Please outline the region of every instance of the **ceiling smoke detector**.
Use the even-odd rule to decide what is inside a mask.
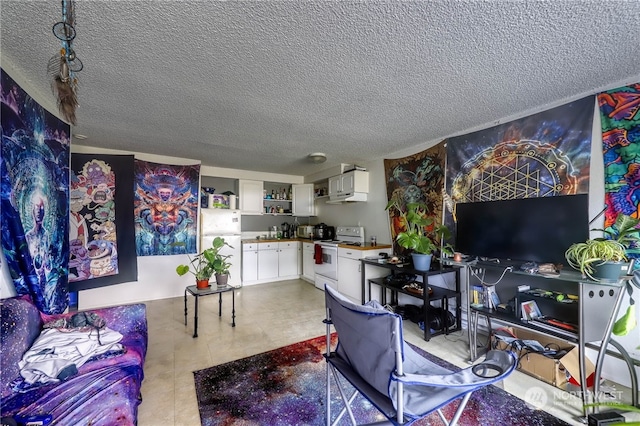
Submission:
[[[317,153],[313,153],[309,154],[307,158],[308,158],[310,162],[317,164],[324,163],[326,160],[326,154],[318,152]]]

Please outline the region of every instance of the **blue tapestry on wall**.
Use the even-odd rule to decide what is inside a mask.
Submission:
[[[68,238],[69,161],[70,157],[70,126],[47,111],[34,100],[12,79],[2,69],[1,74],[1,116],[2,132],[0,172],[0,197],[1,207],[2,247],[17,294],[29,294],[42,312],[50,314],[63,312],[69,303],[67,290],[69,249]]]
[[[199,181],[200,165],[185,165],[181,166],[161,164],[139,160],[135,160],[134,190],[134,213],[137,256],[144,256],[190,254],[196,252],[197,230],[197,214],[199,199]]]

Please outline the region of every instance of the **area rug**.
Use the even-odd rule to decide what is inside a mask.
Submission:
[[[323,336],[260,354],[194,372],[195,384],[202,426],[241,425],[245,426],[262,425],[278,426],[293,425],[325,425],[326,364],[323,357],[327,339]],[[531,409],[524,401],[495,386],[487,386],[473,393],[458,424],[463,426],[488,425],[569,425],[544,411]],[[382,420],[382,415],[360,395],[353,404],[357,421],[367,423]],[[413,424],[422,426],[443,424],[435,412],[428,417]],[[332,392],[331,412],[334,419],[342,406],[337,392]],[[445,361],[414,347],[418,351],[442,366],[454,370],[459,369]],[[457,406],[457,401],[443,410],[449,419]],[[343,424],[348,424],[348,417],[342,420]]]

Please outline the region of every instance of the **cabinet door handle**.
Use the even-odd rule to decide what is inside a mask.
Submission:
[[[361,272],[362,264],[359,264],[358,267],[358,272]]]

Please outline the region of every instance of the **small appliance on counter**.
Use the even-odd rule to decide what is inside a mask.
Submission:
[[[297,227],[297,237],[302,238],[313,238],[314,236],[314,226],[306,225],[301,225]]]
[[[291,238],[292,236],[291,232],[292,228],[290,224],[285,222],[286,223],[282,223],[281,226],[282,238],[287,239]]]
[[[321,223],[314,226],[314,238],[321,240],[333,240],[335,237],[335,227],[329,226],[328,227],[325,223]]]

